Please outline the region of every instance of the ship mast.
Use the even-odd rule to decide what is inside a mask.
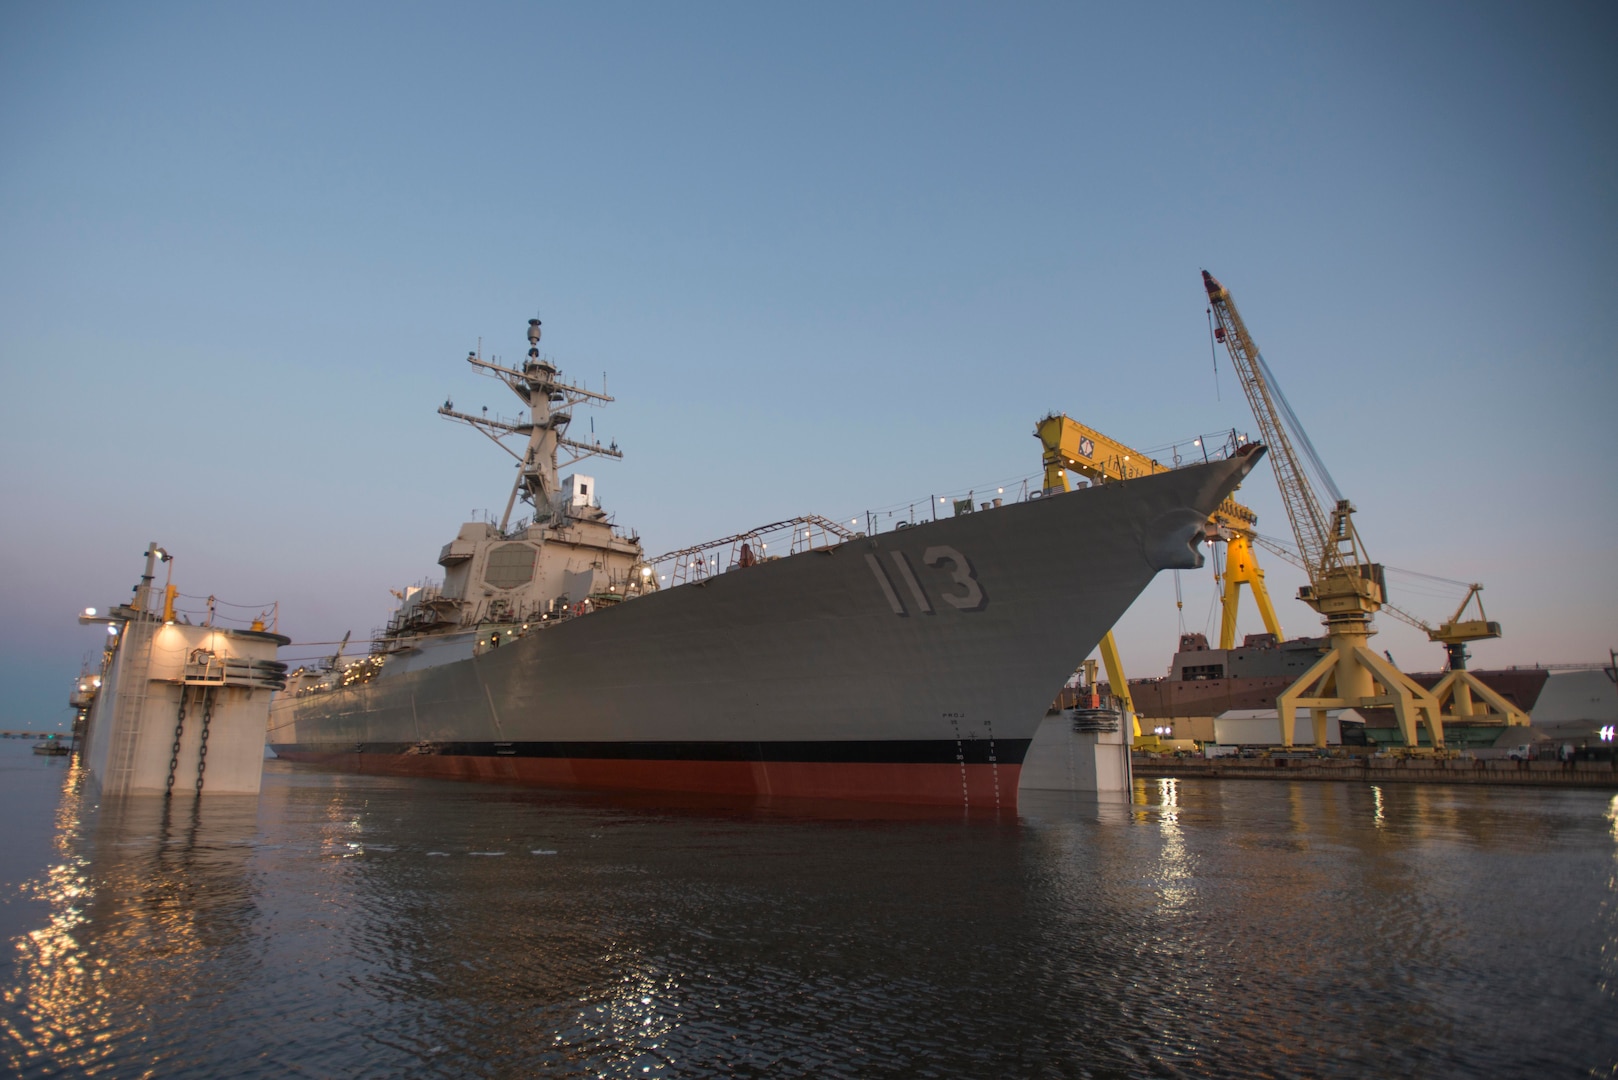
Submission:
[[[567,438],[566,432],[574,405],[613,402],[611,396],[559,381],[560,369],[548,358],[540,356],[541,320],[534,318],[528,321],[528,354],[520,370],[483,359],[478,351],[468,352],[467,362],[505,384],[526,405],[527,419],[514,422],[456,411],[449,400],[437,410],[440,415],[476,428],[519,461],[519,471],[500,524],[501,533],[506,531],[518,496],[535,508],[535,520],[549,518],[558,488],[558,454],[565,451],[570,457],[559,464],[563,467],[592,456],[623,458],[615,442],[604,448],[599,442],[587,443]],[[520,453],[503,440],[513,435],[526,438],[526,448]]]

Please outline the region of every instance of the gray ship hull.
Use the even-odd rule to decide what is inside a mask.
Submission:
[[[1037,499],[856,540],[729,572],[540,629],[476,657],[425,667],[390,659],[370,681],[303,696],[279,695],[271,716],[271,746],[280,757],[362,771],[553,785],[1014,807],[1021,761],[1032,736],[1064,681],[1160,570],[1200,565],[1196,544],[1207,516],[1263,454],[1257,447],[1243,456],[1140,479]]]

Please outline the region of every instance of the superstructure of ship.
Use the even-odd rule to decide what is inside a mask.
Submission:
[[[281,758],[364,772],[563,786],[1013,807],[1026,748],[1063,683],[1158,571],[1199,566],[1205,521],[1265,452],[1252,443],[1221,458],[1130,481],[955,508],[956,515],[866,534],[812,518],[787,524],[772,552],[767,528],[649,560],[637,535],[617,527],[601,507],[593,479],[578,473],[559,479],[559,467],[593,456],[622,457],[617,448],[567,437],[575,408],[613,399],[562,380],[559,366],[540,353],[541,322],[530,319],[526,360],[513,367],[471,353],[468,363],[505,384],[524,406],[514,421],[460,412],[447,400],[439,413],[485,432],[515,456],[518,474],[499,523],[467,523],[439,554],[443,583],[401,591],[399,607],[365,656],[299,668],[273,704],[268,742]]]

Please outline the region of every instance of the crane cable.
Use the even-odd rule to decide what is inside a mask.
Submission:
[[[1184,613],[1184,605],[1182,592],[1180,570],[1174,569],[1173,575],[1180,634],[1184,636],[1187,631]]]
[[[1284,420],[1291,433],[1301,446],[1318,478],[1330,494],[1334,502],[1342,502],[1342,495],[1313,445],[1306,431],[1299,421],[1273,373],[1261,353],[1255,349],[1254,356],[1273,395],[1283,414]]]
[[[1291,546],[1281,539],[1256,533],[1251,534],[1254,542],[1291,563],[1300,569],[1304,568],[1303,560]],[[1424,631],[1433,629],[1427,621],[1384,600],[1380,603],[1380,609],[1399,621]],[[1394,574],[1405,575],[1451,586],[1462,589],[1469,588],[1469,583],[1387,565],[1386,570]],[[1440,598],[1440,594],[1433,592],[1422,594],[1432,598]],[[1454,602],[1452,595],[1448,601]]]

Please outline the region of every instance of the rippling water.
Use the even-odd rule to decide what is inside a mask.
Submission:
[[[972,817],[583,795],[329,774],[268,762],[262,799],[93,807],[78,797],[76,771],[0,742],[1,886],[0,1069],[22,1076],[963,1076],[1618,1076],[1618,800],[1599,792],[1220,781],[1140,783],[1131,802],[1026,793],[1019,815]]]

